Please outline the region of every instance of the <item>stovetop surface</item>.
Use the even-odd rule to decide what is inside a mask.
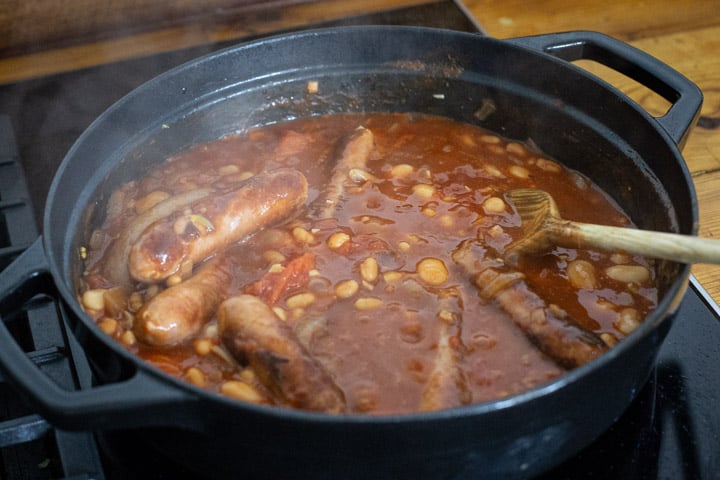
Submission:
[[[591,445],[569,461],[544,475],[541,479],[720,479],[720,327],[718,308],[693,278],[650,380],[615,424]],[[139,84],[176,65],[231,44],[231,42],[185,49],[17,83],[0,87],[0,271],[38,236],[46,194],[55,171],[71,144],[100,113]],[[31,410],[0,377],[0,479],[82,478],[109,479],[139,478],[123,464],[123,454],[138,456],[121,436],[97,436],[89,432],[71,433],[56,429]],[[322,26],[353,24],[404,24],[433,26],[475,32],[480,28],[452,0],[342,20]],[[19,337],[34,336],[27,343],[30,354],[45,353],[65,339],[64,322],[52,299],[40,299],[12,318],[2,319],[16,330]],[[71,388],[86,388],[91,378],[80,348],[72,342],[55,361],[43,362],[43,370]],[[165,466],[145,472],[145,477],[181,479],[192,477],[186,472]],[[112,444],[112,455],[103,451]]]

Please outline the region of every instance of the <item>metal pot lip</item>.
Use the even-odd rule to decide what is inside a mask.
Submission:
[[[230,407],[280,419],[289,419],[304,422],[363,424],[394,424],[412,422],[431,422],[465,418],[506,410],[521,404],[526,404],[565,388],[604,366],[631,348],[674,313],[687,287],[690,265],[685,265],[656,309],[634,333],[600,357],[548,383],[527,391],[505,398],[441,411],[398,415],[377,415],[373,416],[354,414],[338,416],[277,407],[248,404],[199,389],[184,381],[170,376],[151,366],[126,350],[117,342],[102,332],[80,307],[71,283],[65,282],[65,257],[53,254],[52,235],[63,235],[68,232],[54,232],[48,208],[45,211],[43,244],[48,259],[50,271],[63,298],[83,324],[111,350],[137,367],[197,397],[214,402],[220,402]],[[551,56],[499,40],[476,34],[426,27],[384,26],[350,26],[318,29],[278,35],[233,46],[205,56],[169,70],[138,88],[144,88],[161,83],[186,70],[213,61],[215,58],[253,47],[261,43],[268,44],[284,42],[291,38],[330,36],[345,32],[360,32],[405,31],[415,34],[437,34],[471,38],[475,41],[502,45],[547,58],[557,65],[568,65]],[[90,125],[73,146],[60,167],[59,173],[67,170],[77,148],[111,113],[118,110],[136,93],[136,89],[111,107]],[[48,202],[53,201],[62,178],[61,174],[56,174],[48,196]],[[651,126],[667,139],[668,145],[676,154],[677,148],[663,130],[656,125]],[[639,112],[649,119],[649,114]]]

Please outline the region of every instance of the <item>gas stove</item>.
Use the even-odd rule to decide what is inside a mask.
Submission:
[[[540,478],[544,479],[720,479],[720,356],[720,309],[693,278],[649,381],[614,425],[585,450]],[[95,117],[133,88],[171,67],[231,44],[226,42],[186,49],[0,86],[0,270],[6,268],[40,233],[45,198],[54,173],[66,151]],[[17,392],[0,377],[0,479],[115,479],[146,478],[191,479],[193,475],[167,461],[159,461],[134,433],[70,432],[54,427],[31,409]],[[93,376],[81,349],[67,329],[63,310],[52,294],[33,299],[28,305],[2,319],[39,368],[66,389],[90,388]],[[457,2],[443,1],[370,15],[344,19],[321,26],[360,24],[403,24],[449,28],[482,34],[481,26],[474,22]]]

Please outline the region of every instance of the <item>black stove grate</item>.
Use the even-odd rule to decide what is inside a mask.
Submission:
[[[67,432],[55,428],[39,415],[33,412],[32,407],[0,377],[0,479],[105,479],[92,433]],[[43,372],[65,388],[72,389],[90,385],[90,373],[82,358],[79,348],[66,333],[63,314],[54,298],[44,295],[33,299],[19,311],[14,312],[3,320],[18,342]],[[18,154],[10,118],[0,114],[0,272],[4,269],[39,236],[25,177]]]
[[[10,262],[34,241],[38,235],[27,185],[21,165],[10,118],[4,114],[0,119],[0,270],[4,269]]]

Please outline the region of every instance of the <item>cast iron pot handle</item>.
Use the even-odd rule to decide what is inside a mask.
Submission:
[[[193,397],[139,369],[128,380],[84,390],[70,391],[61,388],[38,368],[17,343],[2,320],[0,326],[0,368],[6,379],[32,402],[39,413],[56,426],[70,430],[86,430],[110,428],[128,428],[144,426],[167,426],[177,422],[178,413],[193,402]],[[29,248],[0,273],[0,318],[18,309],[38,294],[56,295],[54,283],[49,271],[41,236]]]
[[[628,44],[598,32],[584,31],[575,31],[509,39],[509,42],[528,47],[550,54],[565,61],[592,60],[615,70],[633,79],[663,97],[672,104],[667,113],[655,119],[668,133],[679,148],[683,147],[691,127],[695,125],[703,100],[703,96],[699,88],[687,78],[661,61]]]

